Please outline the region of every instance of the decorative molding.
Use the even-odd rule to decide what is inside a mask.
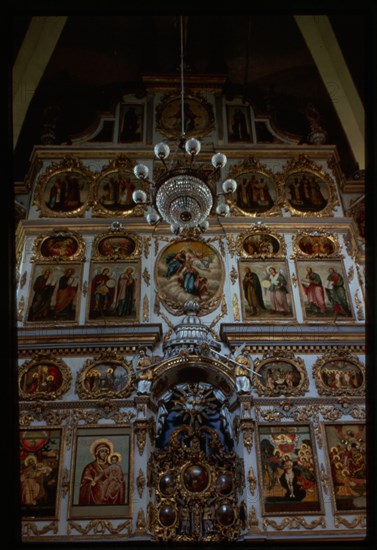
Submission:
[[[144,295],[143,302],[143,322],[149,322],[149,300],[147,295]]]
[[[136,420],[134,423],[134,431],[139,454],[141,456],[143,455],[146,443],[146,438],[148,431],[148,421],[146,420]]]
[[[115,526],[108,520],[92,520],[88,522],[85,526],[83,526],[76,522],[70,521],[67,526],[67,534],[70,535],[75,530],[82,535],[87,535],[89,534],[94,536],[103,535],[106,533],[113,535],[117,535],[121,534],[123,538],[126,534],[128,537],[132,535],[132,521],[130,518],[125,521]]]
[[[364,529],[366,528],[367,524],[367,520],[366,515],[361,515],[357,516],[352,520],[350,521],[346,518],[342,517],[338,515],[335,515],[334,522],[336,528],[340,528],[338,527],[342,525],[350,529],[355,529],[356,527],[360,527]]]
[[[238,298],[236,292],[235,294],[234,292],[232,301],[233,311],[233,315],[234,321],[240,321],[240,313],[239,309]]]
[[[253,445],[253,434],[255,429],[253,420],[249,419],[242,418],[241,420],[240,418],[240,428],[242,432],[244,445],[247,450],[247,451],[250,455]]]
[[[233,286],[235,284],[238,278],[238,270],[233,265],[232,269],[229,274],[230,275],[230,279]]]
[[[249,487],[251,495],[254,495],[257,484],[257,480],[255,476],[253,468],[251,466],[248,473],[247,479],[249,483]]]
[[[148,287],[150,286],[150,281],[151,277],[147,268],[148,267],[145,267],[142,274],[144,282],[145,282]]]
[[[136,479],[136,484],[138,492],[140,498],[142,498],[144,490],[145,485],[146,483],[146,479],[143,472],[141,468],[139,469],[139,473]]]
[[[325,494],[328,494],[329,487],[328,484],[328,476],[326,472],[325,468],[323,464],[321,464],[320,471],[320,475],[323,487]]]
[[[36,523],[27,521],[22,523],[22,537],[25,541],[33,536],[40,536],[50,532],[54,534],[58,534],[58,521],[53,521],[46,525],[44,525],[40,528]]]
[[[308,523],[305,518],[301,517],[287,517],[282,520],[280,524],[273,519],[267,518],[263,520],[263,527],[266,531],[269,526],[276,530],[283,531],[285,528],[298,530],[301,526],[306,529],[314,529],[319,526],[325,529],[326,525],[325,518],[321,518],[315,519]]]

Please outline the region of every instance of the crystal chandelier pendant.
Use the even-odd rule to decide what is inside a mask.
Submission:
[[[168,178],[158,189],[156,197],[156,206],[162,218],[172,225],[177,225],[183,228],[190,228],[195,227],[203,223],[209,215],[213,205],[213,197],[208,185],[197,176],[187,171],[185,173]]]

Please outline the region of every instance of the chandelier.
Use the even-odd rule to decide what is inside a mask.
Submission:
[[[135,203],[144,205],[145,220],[151,225],[155,225],[163,220],[169,224],[172,232],[177,235],[184,229],[197,228],[201,231],[205,231],[210,224],[207,219],[216,203],[215,211],[218,216],[228,216],[231,210],[225,200],[225,195],[234,193],[237,188],[237,182],[232,179],[226,179],[222,184],[220,192],[217,188],[221,177],[221,172],[227,161],[226,155],[218,152],[211,157],[212,171],[194,167],[194,159],[201,150],[201,142],[195,138],[185,139],[184,102],[183,19],[181,15],[180,22],[180,58],[181,80],[181,135],[177,147],[177,152],[183,156],[183,162],[176,159],[175,164],[168,166],[166,160],[170,154],[170,147],[164,142],[158,143],[154,148],[155,157],[162,162],[164,170],[155,182],[148,178],[149,172],[148,167],[142,164],[137,164],[134,168],[134,173],[137,178],[149,185],[149,200],[146,192],[140,189],[133,192],[132,198]]]

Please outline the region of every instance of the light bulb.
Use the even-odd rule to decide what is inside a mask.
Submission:
[[[160,217],[157,212],[153,209],[151,209],[146,215],[145,217],[147,222],[151,225],[157,225],[155,224],[159,221]]]
[[[222,186],[224,193],[232,193],[236,191],[237,187],[237,183],[235,180],[231,179],[227,179],[223,182]]]
[[[170,225],[170,229],[173,234],[178,235],[180,231],[180,226],[176,223],[174,223]]]
[[[226,165],[227,161],[227,157],[223,154],[221,153],[217,153],[212,156],[211,162],[215,169],[216,168],[222,168]]]
[[[200,152],[201,146],[201,142],[194,138],[190,138],[185,144],[185,148],[186,152],[190,155],[196,155]]]
[[[146,202],[147,198],[147,197],[146,193],[142,190],[136,190],[132,193],[132,197],[133,201],[137,204],[141,204]]]
[[[135,166],[133,171],[135,176],[139,179],[143,179],[141,180],[147,179],[149,171],[148,167],[142,164],[139,164]]]
[[[199,228],[201,232],[205,232],[208,228],[209,226],[209,222],[206,220],[204,221],[200,224],[199,223]]]
[[[216,213],[220,216],[226,216],[230,213],[230,209],[229,205],[224,203],[221,203],[217,205],[216,209]]]
[[[157,158],[164,159],[168,157],[170,153],[170,149],[168,145],[163,142],[159,142],[154,148],[154,152]]]

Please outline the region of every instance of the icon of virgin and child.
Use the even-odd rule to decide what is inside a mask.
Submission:
[[[187,293],[200,298],[204,298],[210,294],[208,287],[208,278],[201,272],[210,272],[211,257],[197,251],[189,247],[187,249],[182,248],[175,252],[168,253],[165,258],[167,266],[165,273],[165,278],[170,279],[175,278],[181,288]]]

